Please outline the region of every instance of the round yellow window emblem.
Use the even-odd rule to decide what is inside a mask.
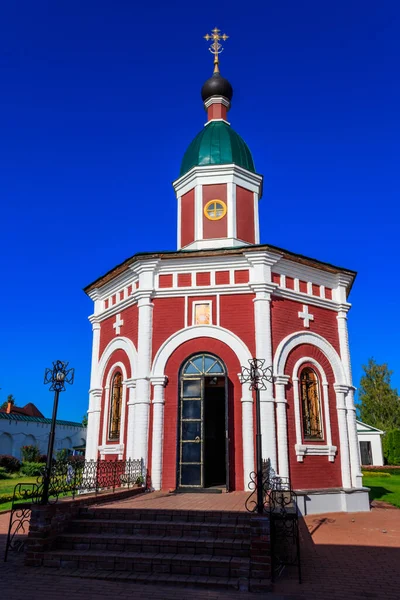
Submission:
[[[218,220],[222,218],[226,215],[227,209],[226,203],[219,199],[215,199],[206,203],[204,209],[204,213],[206,217],[210,220]]]

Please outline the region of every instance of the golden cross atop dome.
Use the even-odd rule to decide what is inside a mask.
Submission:
[[[211,34],[207,34],[203,37],[208,41],[212,40],[209,50],[214,56],[214,73],[219,73],[219,55],[224,49],[220,43],[220,40],[226,41],[230,37],[225,34],[220,35],[221,31],[217,28],[214,28],[211,32]]]

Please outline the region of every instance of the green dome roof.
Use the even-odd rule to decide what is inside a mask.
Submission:
[[[182,176],[195,166],[200,166],[230,164],[235,164],[244,168],[250,171],[255,172],[254,164],[252,156],[248,147],[242,138],[224,121],[211,121],[194,139],[189,146],[183,158],[180,171],[180,176]]]

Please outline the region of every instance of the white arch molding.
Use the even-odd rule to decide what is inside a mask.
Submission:
[[[185,328],[171,335],[160,347],[154,359],[151,374],[151,378],[165,378],[165,368],[168,360],[178,347],[184,343],[191,340],[204,337],[217,340],[225,344],[233,351],[237,358],[240,365],[247,365],[252,356],[246,344],[236,335],[230,331],[219,326],[205,326],[193,326]],[[254,450],[253,427],[253,401],[252,396],[248,391],[247,386],[242,385],[242,427],[244,487],[248,490],[248,483],[249,473],[254,470]],[[153,437],[153,465],[157,464],[157,469],[161,472],[162,458],[162,448],[154,446],[154,434]],[[161,488],[162,482],[160,477],[159,484]]]
[[[252,356],[247,346],[237,335],[226,329],[219,326],[198,325],[184,328],[170,336],[160,347],[154,359],[152,368],[151,377],[163,377],[165,374],[165,367],[168,360],[175,350],[184,343],[193,339],[204,337],[215,339],[224,343],[235,353],[241,365],[247,365]]]
[[[350,385],[347,379],[340,357],[332,345],[325,339],[316,333],[300,331],[289,335],[280,342],[276,350],[274,359],[273,368],[275,376],[285,375],[285,368],[288,356],[293,349],[300,345],[308,344],[317,347],[327,358],[333,370],[336,384]]]
[[[129,362],[132,378],[137,371],[137,351],[132,341],[124,336],[115,336],[109,343],[104,350],[100,358],[94,368],[92,366],[92,374],[88,416],[87,438],[86,449],[86,460],[97,459],[97,455],[99,447],[101,400],[105,371],[114,352],[121,350],[126,354]]]
[[[118,350],[123,350],[126,354],[128,358],[131,370],[131,376],[132,378],[137,371],[137,351],[132,341],[124,336],[117,336],[107,345],[100,358],[97,369],[97,387],[102,387],[103,380],[105,371],[112,354]]]
[[[126,387],[127,373],[125,365],[121,362],[116,362],[111,365],[104,386],[105,394],[103,426],[102,437],[102,444],[99,449],[102,456],[107,453],[117,453],[122,460],[124,445],[123,443],[124,437],[126,403]],[[112,381],[117,371],[121,371],[123,388],[122,393],[121,421],[120,426],[120,437],[118,443],[111,444],[107,444],[110,412],[110,406],[112,387]],[[106,366],[108,366],[108,361]]]

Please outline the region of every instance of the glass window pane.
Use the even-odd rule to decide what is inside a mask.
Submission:
[[[201,380],[199,379],[194,379],[190,380],[183,380],[183,396],[186,397],[200,397],[201,395]]]
[[[205,372],[208,372],[210,368],[211,367],[217,362],[216,359],[213,358],[208,356],[205,356],[204,361],[204,368]]]
[[[192,485],[201,486],[201,465],[181,465],[181,485]]]
[[[184,400],[182,407],[182,419],[201,419],[201,400]]]
[[[203,372],[203,356],[200,356],[196,357],[192,360],[191,361],[198,369],[201,372]]]
[[[191,462],[201,462],[201,443],[193,442],[186,442],[182,444],[182,463]]]
[[[201,421],[182,421],[182,440],[195,440],[196,437],[201,438]]]
[[[192,362],[189,362],[184,372],[186,374],[199,374],[200,371],[199,370]]]
[[[208,373],[224,373],[223,369],[219,362],[216,362],[208,371]]]

